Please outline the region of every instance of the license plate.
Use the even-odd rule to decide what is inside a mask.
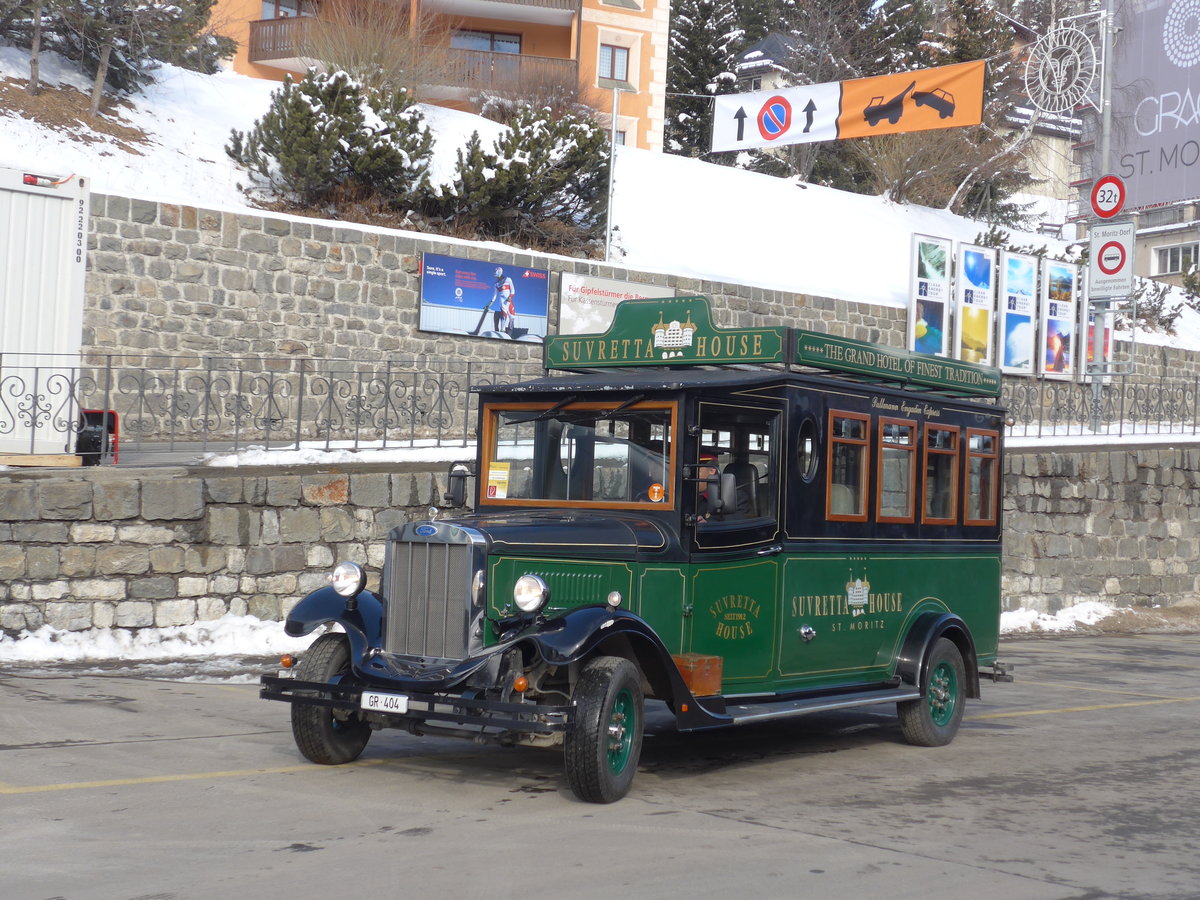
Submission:
[[[409,698],[405,695],[384,693],[364,691],[361,695],[360,704],[362,710],[400,714],[408,713]]]

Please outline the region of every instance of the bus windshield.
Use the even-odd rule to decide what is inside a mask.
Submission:
[[[656,402],[630,402],[614,403],[595,402],[494,405],[485,410],[481,503],[545,505],[595,505],[613,508],[674,507],[674,465],[673,439],[677,414],[676,404]]]

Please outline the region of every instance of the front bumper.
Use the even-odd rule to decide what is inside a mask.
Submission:
[[[469,728],[483,732],[493,729],[503,732],[553,734],[565,731],[570,721],[573,707],[569,705],[555,706],[521,702],[507,702],[460,694],[397,691],[390,686],[378,686],[385,693],[402,694],[408,701],[407,713],[397,713],[360,710],[362,692],[374,689],[370,685],[299,681],[293,678],[265,675],[261,677],[260,698],[308,705],[359,711],[364,719],[383,726],[418,730],[423,723],[452,728]]]

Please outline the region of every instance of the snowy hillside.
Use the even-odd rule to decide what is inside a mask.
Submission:
[[[893,204],[879,198],[852,194],[631,148],[618,148],[613,216],[616,233],[614,260],[635,268],[893,306],[906,305],[911,234],[915,232],[971,242],[986,226],[943,211]],[[224,209],[244,208],[248,203],[238,184],[247,180],[223,151],[231,129],[246,130],[264,113],[276,84],[228,73],[206,76],[165,66],[155,82],[121,108],[122,120],[149,135],[146,144],[89,136],[85,128],[50,130],[0,106],[0,166],[35,169],[40,173],[90,175],[94,190]],[[433,174],[436,181],[449,179],[457,150],[477,128],[488,144],[501,126],[464,113],[426,106],[427,117],[438,139]],[[28,75],[27,52],[0,46],[0,74],[16,90]],[[43,79],[87,89],[85,76],[43,53]],[[1018,244],[1046,243],[1042,236],[1013,236]]]

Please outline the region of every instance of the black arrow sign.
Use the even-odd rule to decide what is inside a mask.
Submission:
[[[811,98],[803,110],[806,115],[806,122],[802,133],[808,133],[810,130],[814,120],[814,113],[817,108],[815,103]]]
[[[740,142],[743,140],[744,134],[744,122],[747,116],[747,115],[743,107],[739,107],[738,111],[734,115],[735,120],[737,120],[737,133],[736,140]]]

